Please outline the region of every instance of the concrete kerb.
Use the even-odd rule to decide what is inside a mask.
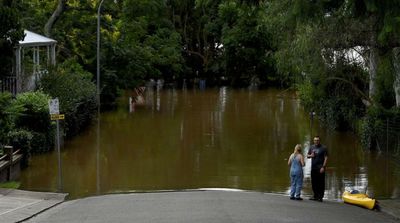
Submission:
[[[4,223],[9,222],[21,222],[31,218],[55,206],[63,202],[68,194],[64,193],[38,192],[27,191],[12,189],[6,189],[0,188],[0,222]]]
[[[238,222],[288,222],[294,220],[298,222],[314,222],[325,216],[321,222],[329,223],[336,222],[400,222],[385,211],[381,213],[352,205],[346,204],[339,200],[326,200],[322,203],[306,200],[301,202],[297,201],[289,201],[289,197],[285,194],[255,191],[232,190],[203,188],[205,189],[180,190],[132,191],[130,193],[114,191],[104,195],[87,197],[66,202],[27,222],[65,222],[78,223],[89,218],[96,222],[127,222],[133,219],[137,222],[158,222],[161,218],[165,222],[208,222],[234,222],[233,218]],[[306,214],[310,208],[316,208],[317,212],[313,214]],[[290,211],[281,211],[283,208]],[[230,193],[236,191],[240,193]]]

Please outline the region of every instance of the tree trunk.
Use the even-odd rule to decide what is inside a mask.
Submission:
[[[52,15],[47,22],[44,27],[44,32],[45,36],[50,37],[51,35],[51,31],[54,25],[57,20],[65,10],[66,6],[66,4],[67,0],[58,0],[58,3],[56,8]]]
[[[370,98],[372,102],[376,93],[376,81],[377,75],[378,57],[378,49],[373,46],[371,46],[369,56],[369,98]]]
[[[400,47],[398,47],[393,49],[393,56],[394,74],[395,76],[393,86],[395,94],[396,103],[396,107],[399,108],[400,108]]]

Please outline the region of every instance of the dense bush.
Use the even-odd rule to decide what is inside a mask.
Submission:
[[[47,103],[49,98],[50,97],[41,92],[26,92],[28,93],[19,94],[14,100],[9,92],[0,94],[0,144],[13,146],[16,149],[21,149],[23,155],[22,164],[23,167],[28,165],[28,161],[31,153],[35,153],[39,152],[48,151],[53,148],[54,132],[49,119],[48,105]]]
[[[97,103],[96,100],[96,87],[92,80],[92,74],[84,70],[78,63],[73,60],[67,60],[56,68],[43,76],[40,83],[40,88],[46,93],[50,95],[54,98],[58,98],[60,103],[60,113],[65,114],[65,131],[67,137],[71,137],[77,134],[85,127],[86,127],[96,114]]]
[[[107,110],[114,109],[117,105],[117,97],[121,95],[122,91],[118,84],[121,80],[118,81],[118,78],[115,72],[108,70],[107,70],[101,73],[101,106],[102,110]],[[126,80],[125,80],[124,82],[130,82]]]
[[[327,128],[332,129],[339,130],[343,130],[354,129],[354,121],[358,119],[364,113],[362,110],[362,106],[360,106],[361,101],[359,98],[346,96],[346,90],[339,94],[337,90],[335,93],[327,93],[316,86],[313,86],[311,83],[302,85],[299,89],[299,93],[301,100],[302,105],[304,106],[307,111],[314,111],[319,119],[324,123]]]
[[[15,127],[15,119],[20,115],[23,110],[22,106],[18,106],[15,104],[13,104],[13,99],[11,94],[9,93],[0,93],[0,145],[2,144],[4,145],[9,143],[8,133]]]
[[[31,142],[33,138],[33,136],[31,132],[26,130],[17,130],[10,132],[8,135],[10,139],[10,143],[14,148],[15,149],[21,149],[23,155],[21,163],[22,167],[24,167],[28,166],[29,160],[29,158],[31,154],[31,148],[32,150]],[[33,148],[37,148],[35,144]]]
[[[307,80],[298,85],[298,88],[301,101],[306,110],[316,112],[317,116],[328,128],[338,130],[355,130],[356,121],[365,115],[365,106],[362,100],[366,97],[360,92],[364,92],[367,89],[366,84],[362,80],[366,74],[363,70],[356,66],[347,66],[343,65],[337,65],[337,69],[328,68],[321,74],[313,76]]]
[[[15,121],[15,125],[16,129],[22,129],[28,131],[30,131],[32,135],[31,139],[30,144],[32,148],[32,153],[37,153],[49,151],[53,149],[54,143],[54,127],[53,127],[49,116],[48,101],[50,97],[42,92],[38,91],[39,92],[29,92],[21,94],[18,94],[14,102],[15,105],[24,109],[24,111]]]
[[[381,107],[372,107],[368,109],[366,116],[360,121],[358,128],[358,132],[360,136],[361,142],[363,147],[367,149],[384,150],[388,149],[397,153],[399,153],[400,147],[400,133],[398,130],[400,126],[400,108],[385,109]]]
[[[48,101],[50,97],[42,92],[38,91],[39,92],[29,92],[18,94],[14,103],[15,105],[23,107],[24,111],[22,115],[21,115],[16,119],[15,123],[18,127],[35,131],[39,132],[43,132],[50,128],[51,122],[49,116]]]

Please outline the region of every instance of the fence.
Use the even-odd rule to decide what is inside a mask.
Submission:
[[[376,129],[376,135],[377,149],[383,152],[388,152],[392,153],[397,156],[400,156],[400,117],[396,117],[394,118],[388,118],[377,125],[375,131]]]
[[[18,179],[20,175],[21,169],[20,163],[22,158],[22,154],[20,154],[20,150],[13,151],[15,149],[11,146],[4,146],[3,151],[4,149],[4,155],[0,157],[0,182],[4,182]]]
[[[9,92],[13,95],[15,96],[17,92],[17,81],[15,76],[7,76],[9,77],[5,77],[0,80],[0,88],[1,92]]]

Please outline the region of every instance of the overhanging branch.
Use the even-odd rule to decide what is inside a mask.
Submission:
[[[363,103],[368,107],[371,105],[372,105],[373,102],[370,97],[369,97],[355,85],[355,84],[348,80],[344,78],[336,77],[328,77],[327,80],[336,80],[341,81],[350,85],[353,89],[361,98]]]

